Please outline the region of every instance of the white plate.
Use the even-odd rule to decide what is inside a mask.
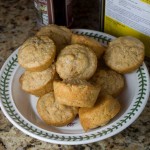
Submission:
[[[16,50],[7,60],[3,66],[1,70],[0,79],[0,97],[1,101],[0,102],[1,108],[4,113],[11,123],[15,125],[19,129],[25,133],[35,138],[48,142],[60,144],[69,144],[67,145],[84,144],[99,141],[105,139],[114,135],[118,133],[130,125],[140,114],[144,108],[147,102],[149,94],[149,75],[146,67],[144,63],[138,69],[131,73],[125,75],[126,83],[125,89],[119,97],[120,102],[122,107],[118,115],[113,119],[106,125],[92,130],[86,133],[83,131],[78,118],[77,118],[70,124],[66,126],[62,127],[54,127],[46,125],[40,118],[37,112],[36,107],[37,97],[28,94],[21,90],[20,85],[18,80],[23,71],[23,70],[18,64],[17,60],[17,56],[18,50]],[[106,46],[114,37],[100,32],[89,30],[81,29],[77,29],[72,31],[79,34],[86,35],[92,37],[100,42]]]

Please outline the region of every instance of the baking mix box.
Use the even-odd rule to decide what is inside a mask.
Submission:
[[[131,35],[139,39],[144,43],[145,47],[145,51],[146,57],[148,57],[150,61],[150,0],[101,0],[100,3],[100,11],[101,9],[100,16],[100,30],[105,32],[106,33],[113,35],[117,37],[120,36]]]

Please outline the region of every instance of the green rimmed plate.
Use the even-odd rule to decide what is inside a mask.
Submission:
[[[124,90],[119,97],[119,101],[121,102],[122,108],[119,114],[105,126],[97,128],[86,133],[83,131],[78,118],[77,118],[71,123],[66,126],[62,127],[52,127],[45,124],[40,118],[37,112],[36,107],[37,97],[28,94],[21,90],[20,85],[18,80],[20,76],[24,71],[19,65],[17,61],[17,56],[18,50],[16,50],[7,60],[3,66],[1,70],[0,79],[0,102],[1,108],[4,113],[9,120],[19,129],[25,133],[35,138],[48,142],[60,144],[69,144],[67,145],[84,144],[94,142],[105,139],[114,135],[118,133],[130,125],[140,114],[144,108],[147,102],[149,94],[149,75],[146,67],[144,63],[136,70],[133,72],[125,75],[126,85]],[[89,36],[97,40],[103,44],[103,45],[107,46],[110,41],[115,38],[115,37],[99,32],[90,30],[80,29],[76,29],[72,31],[75,33]]]

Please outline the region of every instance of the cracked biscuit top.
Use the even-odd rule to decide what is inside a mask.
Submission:
[[[47,36],[38,36],[40,37],[35,36],[26,40],[23,44],[19,49],[18,56],[18,62],[21,66],[27,70],[34,71],[41,71],[47,69],[52,63],[55,57],[56,52],[56,48],[54,42]]]
[[[105,47],[100,44],[100,42],[96,41],[96,40],[86,36],[74,34],[72,34],[71,40],[71,44],[80,44],[90,47],[95,53],[98,59],[102,56],[101,55],[105,52]]]
[[[108,49],[105,51],[104,58],[106,64],[112,69],[120,73],[126,73],[131,72],[138,68],[142,63],[144,60],[144,54],[145,56],[144,48],[144,44],[139,40],[133,37],[129,36],[123,36],[125,37],[120,37],[116,39],[109,43]]]
[[[53,92],[49,92],[51,93],[48,93],[39,98],[38,102],[37,103],[37,109],[39,114],[43,121],[48,124],[54,126],[62,126],[67,125],[67,124],[72,122],[75,118],[78,112],[78,108],[77,107],[73,107],[60,104],[56,101],[55,100]]]
[[[94,52],[89,48],[85,46],[77,44],[73,44],[73,45],[66,46],[60,53],[57,59],[56,64],[56,68],[57,72],[62,79],[74,78],[83,79],[87,79],[91,78],[94,73],[95,73],[97,66],[97,58]]]
[[[71,36],[72,34],[71,30],[67,28],[64,26],[60,26],[52,24],[50,24],[48,25],[43,27],[35,34],[38,36],[45,35],[52,39],[54,42],[56,46],[56,53],[59,54],[60,50],[64,48],[66,45],[70,44],[71,40]]]
[[[118,96],[121,92],[123,89],[125,85],[125,80],[124,76],[120,74],[113,70],[109,69],[98,69],[94,75],[91,80],[91,82],[95,82],[94,83],[99,85],[100,87],[101,85],[101,89],[100,94],[102,95],[106,94],[114,96]]]
[[[55,67],[55,65],[50,65],[52,66],[47,69],[43,71],[37,72],[29,71],[25,71],[21,76],[19,80],[21,85],[21,88],[25,91],[29,93],[37,96],[41,96],[53,90],[53,81],[55,77],[56,72]]]

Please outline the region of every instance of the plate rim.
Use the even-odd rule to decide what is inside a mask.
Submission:
[[[40,139],[38,135],[34,134],[33,133],[28,131],[16,123],[10,116],[4,107],[2,103],[2,98],[1,89],[0,90],[0,106],[4,114],[13,125],[17,127],[17,128],[30,136],[43,141],[48,142],[54,143],[57,144],[74,145],[85,144],[94,142],[102,140],[107,138],[113,136],[126,128],[136,120],[139,116],[145,107],[146,104],[148,100],[149,92],[148,89],[147,91],[145,95],[145,99],[144,104],[143,104],[139,107],[141,108],[139,112],[139,109],[135,116],[135,113],[134,116],[131,121],[131,118],[130,121],[122,126],[118,129],[115,130],[115,132],[112,132],[103,136],[105,137],[103,139],[102,136],[96,137],[95,138],[93,134],[93,138],[89,140],[88,137],[90,135],[92,135],[92,132],[88,134],[85,134],[85,136],[84,138],[86,139],[87,136],[87,140],[84,140],[79,141],[75,140],[71,141],[60,140],[45,138],[40,136]],[[84,29],[73,29],[73,32],[85,32],[99,34],[107,37],[115,38],[115,37],[105,33],[103,33],[99,31]],[[17,50],[19,49],[16,49],[8,58],[3,65],[1,69],[0,76],[0,85],[2,81],[1,79],[3,73],[6,68],[7,65],[11,58],[13,58],[13,57],[15,54],[17,58]],[[141,69],[144,69],[146,76],[147,86],[149,90],[149,74],[146,66],[144,62],[143,61],[143,66],[142,64]],[[123,115],[126,115],[126,113],[132,105],[133,101],[130,105],[128,109],[125,111]],[[62,134],[62,135],[59,136],[65,135],[63,136],[68,136],[69,139],[71,135],[69,134]],[[82,135],[83,137],[84,135],[76,134],[73,136],[80,136],[80,139]],[[118,120],[119,120],[122,118],[120,117]],[[51,134],[56,134],[52,132]],[[97,132],[99,131],[94,131]],[[0,87],[1,88],[1,84]]]

